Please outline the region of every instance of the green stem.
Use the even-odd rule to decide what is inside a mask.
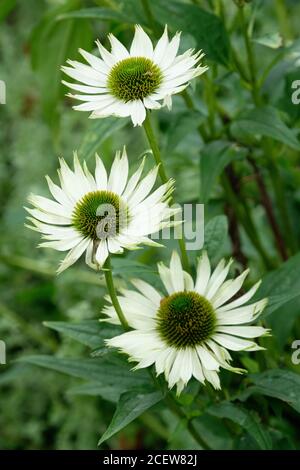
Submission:
[[[275,0],[275,5],[278,21],[280,25],[281,32],[284,37],[285,40],[291,39],[293,38],[293,34],[290,21],[289,20],[289,16],[285,2],[285,0]]]
[[[161,180],[165,185],[169,180],[167,176],[160,152],[154,133],[151,122],[149,110],[146,114],[146,118],[144,121],[143,126],[156,163],[159,165],[159,169],[158,169]],[[181,258],[183,267],[185,271],[189,272],[190,270],[189,262],[186,248],[184,239],[180,237],[178,241],[181,254]]]
[[[159,165],[159,174],[161,179],[164,184],[168,182],[168,179],[161,156],[160,152],[154,133],[152,126],[150,117],[150,113],[147,111],[146,115],[146,119],[144,121],[143,126],[149,143],[155,160],[157,165]]]
[[[274,162],[272,154],[270,156],[268,166],[269,172],[275,195],[278,207],[283,225],[285,228],[284,232],[286,236],[286,241],[289,246],[291,254],[297,253],[297,242],[294,235],[294,232],[290,218],[288,204],[280,173],[277,166],[276,162]]]
[[[243,226],[249,238],[256,249],[260,255],[266,267],[271,269],[274,267],[272,262],[269,258],[256,232],[255,224],[252,219],[250,209],[244,199],[238,197],[233,189],[231,184],[226,174],[224,174],[221,178],[222,183],[226,197],[229,202],[234,209],[238,219]],[[240,206],[240,201],[244,205]]]
[[[112,268],[111,263],[109,255],[104,266],[104,273],[107,287],[112,303],[121,323],[122,327],[127,331],[129,330],[129,326],[126,319],[119,302],[117,296],[116,291],[113,280],[112,272]]]
[[[196,441],[203,449],[207,450],[211,449],[209,447],[204,441],[194,426],[191,420],[190,421],[184,412],[177,403],[173,397],[170,394],[166,396],[165,401],[168,406],[172,412],[180,418],[180,419],[187,420],[187,429],[188,429],[190,433]]]
[[[253,99],[257,107],[260,105],[261,101],[257,84],[257,80],[256,67],[251,41],[248,33],[247,24],[245,18],[244,9],[243,7],[239,9],[239,15],[242,28],[242,31],[246,48],[247,55],[250,75],[251,81],[251,88]]]

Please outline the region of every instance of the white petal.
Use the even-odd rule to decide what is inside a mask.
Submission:
[[[252,321],[258,317],[263,310],[267,304],[267,299],[263,299],[255,303],[231,310],[225,311],[220,312],[218,308],[216,311],[217,319],[219,325],[232,325],[237,324],[248,323]]]
[[[108,38],[111,44],[112,49],[112,53],[116,58],[119,61],[123,60],[129,57],[129,53],[126,48],[114,35],[110,34],[109,34]]]
[[[28,196],[28,200],[32,205],[36,207],[36,208],[54,215],[56,215],[64,217],[68,219],[71,215],[71,211],[69,207],[64,206],[45,197],[32,194]]]
[[[94,94],[99,94],[99,95],[108,93],[108,89],[105,87],[89,86],[72,83],[62,80],[62,83],[66,86],[73,90],[78,91],[81,93]]]
[[[161,108],[161,104],[149,97],[147,97],[143,99],[144,105],[147,109],[159,109]]]
[[[205,295],[209,300],[213,297],[225,280],[228,274],[231,265],[233,261],[232,258],[227,264],[226,266],[225,264],[225,260],[221,260],[214,271],[210,278]]]
[[[134,126],[138,126],[137,125],[141,126],[144,121],[146,117],[146,110],[144,105],[142,101],[140,100],[137,100],[130,102],[131,112],[131,118]]]
[[[89,239],[82,239],[81,242],[72,249],[71,249],[67,255],[63,260],[60,265],[57,271],[58,274],[65,270],[66,269],[76,262],[81,256],[87,247],[89,243]]]
[[[180,33],[176,33],[168,45],[165,50],[165,54],[163,55],[161,60],[158,65],[160,65],[162,69],[162,70],[166,70],[173,63],[179,48],[180,40]]]
[[[160,303],[162,296],[158,293],[156,289],[146,282],[139,279],[132,279],[131,282],[142,294],[146,297],[157,307],[161,304]]]
[[[80,54],[84,57],[87,62],[96,70],[100,72],[102,74],[106,75],[109,73],[110,69],[104,61],[92,54],[82,49],[79,49]]]
[[[235,295],[240,289],[241,288],[244,281],[249,272],[249,268],[242,273],[235,279],[234,280],[230,280],[223,284],[218,291],[211,300],[212,303],[215,309],[222,305]]]
[[[101,240],[98,247],[96,251],[95,258],[100,267],[102,267],[104,264],[107,258],[109,253],[108,252],[107,244],[106,240]]]
[[[219,312],[224,312],[230,310],[231,310],[244,304],[250,300],[254,295],[258,289],[261,283],[261,281],[259,281],[245,294],[237,299],[219,308],[218,309]]]
[[[173,251],[170,264],[170,269],[172,282],[174,290],[175,291],[179,291],[179,292],[184,290],[184,280],[183,271],[180,258],[177,252]]]
[[[124,147],[121,159],[117,151],[114,161],[112,165],[110,174],[108,182],[108,190],[116,193],[120,195],[122,194],[127,182],[128,174],[128,160],[126,151],[125,147]]]
[[[166,52],[166,50],[169,44],[168,35],[168,31],[167,26],[166,24],[163,34],[157,43],[157,44],[154,50],[153,59],[157,64],[160,64],[162,59],[164,56]]]
[[[140,25],[136,25],[135,29],[135,33],[130,50],[130,55],[133,57],[147,57],[151,59],[153,58],[153,48],[152,43],[149,37],[144,31]]]
[[[201,346],[197,346],[196,349],[203,368],[210,370],[219,370],[219,366],[220,366],[219,362],[214,358],[212,354],[208,352],[205,348]]]
[[[32,216],[40,221],[51,224],[60,225],[67,225],[71,224],[71,218],[69,217],[65,217],[48,213],[42,211],[38,209],[33,209],[25,207],[25,210],[32,215]]]
[[[172,282],[170,269],[166,267],[163,263],[159,263],[158,265],[158,269],[160,277],[169,295],[170,295],[175,292],[174,291],[173,283]]]
[[[208,282],[210,278],[211,270],[211,268],[208,256],[206,251],[203,251],[203,252],[198,262],[197,271],[197,275],[196,280],[195,289],[200,295],[204,295],[206,291]]]
[[[118,254],[123,253],[124,250],[123,249],[117,241],[117,240],[109,238],[108,237],[107,243],[108,247],[108,251],[111,253],[115,253]]]
[[[107,173],[104,165],[101,159],[97,153],[95,157],[96,159],[96,163],[95,176],[97,187],[100,190],[107,190]]]
[[[99,40],[97,40],[96,43],[97,45],[102,58],[105,63],[109,68],[110,69],[116,64],[117,60],[117,58],[103,47]]]
[[[252,338],[259,337],[268,333],[268,330],[262,327],[258,326],[220,326],[218,327],[217,328],[217,332],[224,333],[245,338]]]
[[[241,350],[259,350],[263,348],[261,348],[253,342],[225,334],[216,334],[213,336],[213,340],[222,346],[230,350],[236,351]]]
[[[144,166],[145,161],[145,157],[144,157],[141,164],[138,169],[130,178],[124,191],[123,196],[125,199],[129,198],[136,187],[140,179]]]

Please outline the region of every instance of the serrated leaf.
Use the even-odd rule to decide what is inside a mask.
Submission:
[[[116,411],[108,428],[99,441],[98,445],[100,445],[115,434],[125,427],[150,408],[162,400],[163,396],[161,392],[151,390],[148,391],[136,389],[136,390],[129,391],[121,395],[120,399],[117,405]]]
[[[299,275],[300,253],[290,258],[277,269],[267,274],[264,278],[260,287],[255,296],[255,299],[266,297],[269,297],[269,303],[264,311],[264,315],[267,316],[277,311],[282,306],[299,296],[300,292],[300,279]]]
[[[208,58],[224,65],[228,62],[229,54],[229,42],[227,33],[222,22],[219,17],[195,5],[166,0],[157,0],[152,3],[152,8],[155,19],[163,25],[167,24],[176,29],[192,35],[196,40],[198,48],[204,51]]]
[[[123,331],[119,327],[115,325],[111,325],[95,320],[85,320],[87,321],[76,322],[44,322],[44,325],[61,333],[93,349],[99,348],[104,345],[104,340],[120,334]]]
[[[239,398],[243,400],[248,398],[251,394],[260,394],[281,400],[287,403],[299,413],[300,413],[300,375],[288,370],[280,369],[273,369],[257,374],[249,375],[249,378],[254,385],[244,392],[243,392]]]
[[[126,390],[122,386],[106,385],[101,385],[95,382],[89,382],[72,388],[67,391],[71,395],[101,396],[105,400],[113,403],[117,403],[121,394]]]
[[[251,137],[256,136],[260,136],[269,137],[286,145],[296,150],[300,150],[300,143],[297,138],[295,132],[286,125],[281,118],[278,111],[274,108],[270,106],[264,106],[266,107],[252,109],[243,113],[232,123],[231,128],[232,133],[237,136],[247,136]]]
[[[143,371],[132,372],[129,367],[128,363],[123,360],[120,356],[114,357],[109,357],[101,358],[101,360],[95,359],[67,358],[62,358],[53,356],[41,355],[25,356],[18,361],[35,365],[64,373],[71,376],[85,379],[89,381],[96,382],[105,386],[110,385],[128,390],[139,384],[144,384],[149,382],[149,376]]]
[[[260,449],[267,450],[272,448],[272,443],[271,438],[269,434],[264,428],[252,415],[248,410],[240,406],[238,406],[228,402],[224,402],[219,404],[211,406],[207,410],[208,413],[221,418],[226,418],[231,420],[239,425],[248,432],[249,435],[255,440],[258,445]]]
[[[224,243],[227,238],[228,228],[228,223],[226,215],[220,215],[213,218],[205,225],[204,244],[203,248],[207,250],[209,257],[213,257],[217,255],[220,250],[221,250]]]

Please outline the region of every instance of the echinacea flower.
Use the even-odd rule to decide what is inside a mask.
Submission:
[[[86,263],[91,267],[96,269],[102,267],[110,253],[122,253],[125,248],[130,250],[138,248],[139,244],[159,245],[148,237],[161,229],[172,225],[171,217],[179,210],[168,208],[168,199],[173,189],[173,184],[171,180],[158,188],[150,194],[156,180],[158,167],[154,168],[141,180],[144,161],[133,175],[128,179],[128,158],[124,147],[123,153],[117,152],[108,176],[102,161],[96,154],[96,167],[94,176],[90,173],[85,162],[81,165],[75,152],[74,157],[74,171],[72,171],[64,160],[60,159],[60,168],[58,172],[61,186],[56,185],[47,175],[49,189],[55,201],[38,195],[30,195],[28,200],[35,208],[26,208],[30,215],[29,219],[32,224],[28,227],[43,234],[42,238],[48,240],[38,245],[61,251],[69,251],[61,263],[57,272],[61,272],[73,264],[86,252]]]
[[[162,105],[158,102],[162,100],[170,109],[172,102],[171,96],[184,90],[188,85],[190,80],[206,72],[207,68],[198,64],[204,54],[200,51],[195,53],[193,49],[189,49],[185,53],[177,55],[180,42],[180,33],[177,33],[169,42],[167,26],[154,49],[150,38],[138,24],[129,52],[125,47],[112,33],[108,36],[111,46],[111,52],[105,49],[98,40],[97,44],[101,57],[101,59],[81,49],[80,52],[89,65],[83,64],[77,61],[68,60],[69,66],[62,66],[63,73],[83,84],[77,84],[66,82],[62,83],[81,94],[68,95],[84,103],[73,107],[80,111],[92,111],[91,118],[102,118],[112,115],[122,117],[131,116],[134,126],[142,124],[146,116],[146,109],[159,109]]]
[[[230,366],[231,357],[229,351],[254,351],[262,349],[251,339],[268,334],[268,330],[260,326],[251,326],[247,325],[259,316],[267,302],[266,298],[251,304],[247,304],[259,287],[260,281],[246,293],[230,301],[239,291],[249,270],[245,271],[235,279],[226,280],[232,260],[227,263],[222,259],[213,272],[206,252],[203,253],[198,263],[196,281],[183,269],[178,255],[175,251],[172,256],[169,269],[162,264],[158,265],[160,277],[166,291],[165,296],[144,281],[136,279],[131,282],[139,292],[124,289],[118,299],[128,323],[133,330],[120,335],[106,341],[109,346],[115,347],[129,356],[129,360],[137,362],[136,369],[155,365],[157,375],[164,373],[170,389],[176,384],[178,394],[193,376],[202,383],[209,381],[217,390],[221,387],[218,372],[221,367],[239,373],[244,371]],[[118,318],[112,306],[106,306],[103,312],[109,317],[105,320],[118,324]]]

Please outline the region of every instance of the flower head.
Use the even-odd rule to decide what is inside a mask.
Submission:
[[[136,368],[143,368],[154,364],[158,375],[163,372],[171,389],[176,383],[178,394],[193,376],[202,383],[209,381],[216,389],[221,388],[218,373],[220,367],[239,373],[244,371],[230,366],[231,357],[228,350],[239,351],[252,351],[263,349],[251,339],[267,334],[268,330],[259,326],[248,325],[259,316],[267,302],[267,298],[245,305],[252,297],[258,288],[259,282],[243,295],[230,301],[239,291],[249,271],[245,271],[235,279],[226,280],[232,260],[227,263],[222,259],[213,272],[206,252],[203,253],[198,263],[196,281],[183,269],[178,254],[174,251],[169,268],[159,263],[159,274],[166,291],[165,296],[143,280],[132,280],[133,284],[139,292],[123,289],[119,301],[128,322],[134,330],[108,340],[107,344],[116,348],[130,356],[130,361],[137,362]],[[112,323],[118,323],[118,318],[112,306],[106,306],[104,312]]]
[[[63,66],[62,71],[82,84],[75,84],[63,81],[66,86],[82,94],[68,95],[83,102],[73,108],[82,111],[92,111],[91,118],[102,118],[112,115],[122,117],[130,116],[134,125],[141,125],[146,117],[146,109],[157,109],[161,107],[159,101],[163,100],[163,104],[170,108],[172,103],[171,96],[180,92],[188,86],[190,80],[200,75],[206,71],[207,67],[200,66],[199,62],[203,55],[201,51],[196,53],[191,49],[177,56],[180,40],[179,32],[169,42],[167,26],[154,49],[150,39],[141,27],[137,25],[133,41],[129,52],[117,38],[110,34],[111,52],[107,51],[98,40],[97,44],[101,57],[101,59],[83,50],[79,51],[89,65],[74,61],[68,60],[69,66]]]
[[[108,177],[105,167],[97,154],[95,176],[90,173],[85,162],[81,165],[75,152],[74,157],[74,170],[72,171],[64,160],[60,159],[60,168],[58,172],[61,186],[54,184],[50,178],[46,176],[50,192],[55,200],[35,195],[29,195],[29,201],[35,208],[26,208],[30,215],[29,219],[32,224],[28,227],[43,234],[42,237],[47,240],[38,246],[48,247],[61,251],[68,251],[67,255],[61,263],[58,272],[65,270],[86,252],[86,263],[93,268],[102,267],[109,253],[122,253],[124,249],[136,249],[140,244],[159,245],[148,236],[174,223],[169,220],[179,210],[168,208],[168,197],[173,190],[173,184],[171,180],[157,189],[149,195],[156,181],[158,167],[153,168],[142,180],[144,161],[133,175],[128,179],[128,158],[124,147],[123,153],[117,152]]]

